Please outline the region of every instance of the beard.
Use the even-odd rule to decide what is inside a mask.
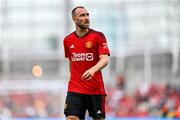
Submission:
[[[80,28],[83,29],[88,29],[90,25],[89,22],[87,22],[83,24],[81,23],[76,25]],[[88,23],[88,24],[87,25],[87,23]]]

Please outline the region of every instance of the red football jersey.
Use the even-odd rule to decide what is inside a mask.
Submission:
[[[103,54],[107,54],[110,55],[105,36],[104,37],[103,33],[96,31],[92,29],[89,29],[89,31],[86,35],[82,37],[78,37],[76,34],[76,32],[74,32],[69,35],[65,37],[64,42],[65,57],[68,58],[69,58],[70,64],[70,79],[68,87],[68,91],[71,92],[81,93],[86,94],[105,94],[105,92],[103,80],[101,71],[96,72],[93,77],[89,80],[82,80],[81,77],[85,71],[92,67],[92,66],[96,65],[99,60],[99,55]]]

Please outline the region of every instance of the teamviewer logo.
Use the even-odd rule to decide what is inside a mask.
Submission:
[[[72,55],[71,60],[74,61],[93,61],[94,60],[93,55],[93,53],[72,53]]]
[[[86,53],[86,61],[93,61],[93,53]]]

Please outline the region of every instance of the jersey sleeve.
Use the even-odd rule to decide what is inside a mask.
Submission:
[[[63,44],[64,44],[64,48],[65,58],[70,58],[69,55],[70,57],[67,45],[65,38],[66,39],[65,37]]]
[[[101,33],[99,34],[98,45],[98,53],[99,55],[106,54],[110,55],[110,53],[107,43],[106,39],[103,33]]]

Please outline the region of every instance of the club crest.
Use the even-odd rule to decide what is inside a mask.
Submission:
[[[92,43],[91,41],[87,41],[85,44],[86,49],[87,48],[91,48],[93,44]]]

